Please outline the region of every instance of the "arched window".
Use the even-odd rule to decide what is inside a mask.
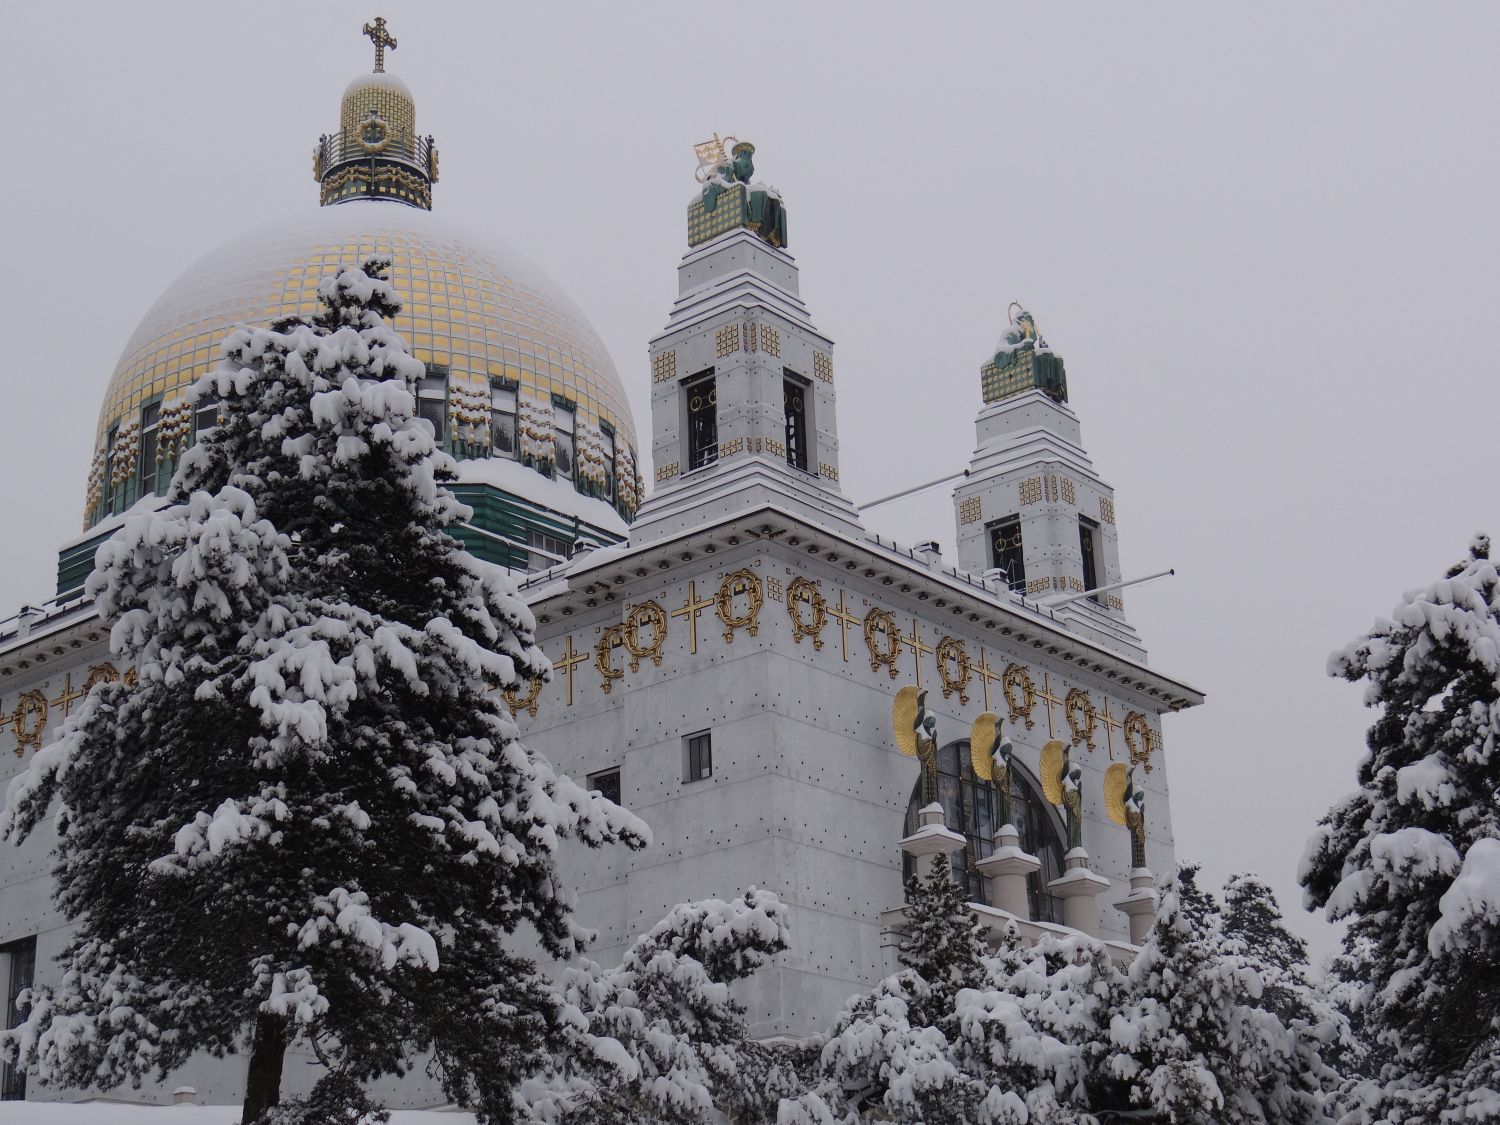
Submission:
[[[996,807],[994,786],[973,773],[968,740],[959,740],[940,749],[938,756],[938,799],[944,810],[946,825],[966,836],[967,847],[951,859],[955,875],[973,902],[988,904],[986,883],[974,864],[993,853]],[[1061,902],[1047,890],[1047,884],[1063,874],[1064,838],[1055,813],[1048,807],[1034,778],[1013,759],[1011,774],[1011,818],[1020,835],[1021,847],[1041,860],[1041,868],[1028,877],[1028,898],[1033,921],[1061,922]],[[923,803],[922,779],[919,775],[910,800],[904,833],[910,835],[917,828],[917,813]],[[916,871],[914,860],[908,855],[903,860],[903,880],[908,880]]]

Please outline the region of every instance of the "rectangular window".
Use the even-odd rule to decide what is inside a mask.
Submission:
[[[557,472],[560,477],[571,479],[574,473],[575,447],[575,416],[573,410],[554,403],[554,423],[555,427],[554,440]]]
[[[803,471],[808,471],[808,445],[806,399],[809,387],[802,380],[788,373],[784,380],[784,404],[786,460],[791,466]]]
[[[571,557],[571,546],[561,539],[532,528],[526,532],[527,546],[538,552],[545,552],[544,555],[534,556],[532,569],[545,569]]]
[[[218,425],[219,407],[219,402],[214,396],[205,394],[197,403],[194,414],[196,435],[200,438]]]
[[[163,482],[159,479],[163,465],[158,459],[159,445],[160,402],[147,405],[142,412],[142,429],[139,450],[139,472],[142,482],[142,490],[160,493],[164,491]]]
[[[711,733],[706,731],[686,737],[686,760],[684,781],[691,782],[706,779],[712,775],[712,756]]]
[[[421,380],[418,393],[418,417],[428,422],[433,430],[434,439],[441,445],[446,439],[447,400],[447,380],[445,376],[429,374]]]
[[[684,384],[683,391],[687,401],[688,461],[689,471],[717,463],[718,445],[715,379],[711,371],[705,376],[696,378]]]
[[[601,428],[605,477],[603,499],[612,502],[615,498],[615,481],[616,477],[615,458],[615,439],[613,434]]]
[[[516,394],[515,390],[492,384],[491,425],[491,451],[494,456],[514,457],[516,450]]]
[[[105,456],[103,470],[102,492],[106,514],[113,514],[116,510],[116,491],[113,484],[115,453],[115,447],[118,436],[118,425],[111,427],[107,432],[105,442]]]
[[[1079,516],[1079,531],[1083,584],[1085,590],[1094,590],[1099,586],[1097,553],[1099,524],[1087,517]],[[1100,604],[1105,604],[1105,596],[1096,594],[1091,599]]]
[[[36,956],[35,936],[0,946],[0,999],[4,1000],[4,1029],[14,1028],[21,1022],[16,1002],[19,994],[34,983]],[[26,1073],[24,1067],[0,1064],[0,1101],[24,1100],[26,1095]]]
[[[991,553],[991,567],[1004,572],[1006,580],[1013,591],[1024,593],[1026,580],[1020,516],[1011,516],[989,526]]]
[[[612,769],[588,775],[587,785],[588,791],[597,791],[604,797],[617,805],[621,803],[621,770],[617,767]]]

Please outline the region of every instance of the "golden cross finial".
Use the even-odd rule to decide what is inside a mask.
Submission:
[[[375,46],[375,58],[374,73],[384,73],[384,52],[387,47],[393,50],[397,48],[397,40],[388,33],[384,17],[376,17],[373,24],[368,23],[363,26],[363,34],[371,39]]]

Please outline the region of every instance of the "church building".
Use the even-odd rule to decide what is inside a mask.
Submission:
[[[1062,358],[1014,304],[995,352],[951,377],[975,380],[976,446],[967,465],[953,464],[957,558],[886,538],[844,495],[837,413],[841,388],[859,394],[801,296],[787,201],[756,178],[754,145],[720,137],[697,146],[699,193],[687,210],[676,301],[625,379],[649,381],[651,410],[638,435],[620,375],[584,315],[546,275],[489,233],[456,230],[437,219],[438,147],[418,129],[413,93],[383,66],[395,38],[374,20],[375,67],[345,88],[336,129],[318,138],[313,163],[321,207],[236,238],[200,258],[146,313],[105,386],[79,537],[59,549],[57,597],[0,621],[0,787],[18,773],[95,683],[133,677],[110,656],[107,631],[83,589],[96,550],[131,514],[159,505],[181,453],[217,422],[213,403],[188,404],[186,390],[217,362],[219,341],[235,326],[316,312],[319,280],[382,252],[404,307],[394,326],[425,366],[418,409],[458,465],[457,496],[473,510],[459,535],[473,555],[508,568],[533,611],[554,675],[525,695],[506,694],[528,746],[649,822],[655,843],[644,851],[571,849],[562,872],[579,893],[579,920],[601,934],[592,956],[608,964],[677,902],[767,887],[789,907],[792,943],[742,993],[755,1035],[797,1038],[826,1027],[850,996],[892,971],[906,877],[932,854],[948,853],[978,915],[996,936],[1013,919],[1027,936],[1067,927],[1097,935],[1126,957],[1155,912],[1152,873],[1174,869],[1164,715],[1203,702],[1201,692],[1153,669],[1127,616],[1114,496],[1086,453]],[[48,827],[19,845],[0,841],[0,1000],[10,1027],[19,990],[52,977],[68,928],[52,901]],[[164,1084],[109,1095],[164,1104],[182,1084],[207,1104],[240,1099],[244,1061],[201,1058]],[[438,1087],[419,1073],[376,1092],[395,1108],[440,1104]],[[2,1097],[65,1098],[7,1068]],[[286,1073],[290,1093],[312,1085],[312,1061]],[[832,173],[804,167],[785,179]]]

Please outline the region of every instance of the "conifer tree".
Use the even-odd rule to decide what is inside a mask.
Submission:
[[[1337,964],[1374,1051],[1378,1077],[1358,1092],[1365,1119],[1418,1122],[1500,1120],[1500,806],[1495,798],[1500,789],[1500,585],[1487,536],[1472,541],[1468,557],[1438,581],[1404,595],[1394,612],[1329,660],[1330,675],[1365,684],[1365,703],[1378,709],[1357,774],[1358,788],[1328,812],[1307,847],[1300,874],[1309,906],[1349,921],[1344,958]]]
[[[529,961],[506,948],[507,937],[525,922],[552,956],[574,955],[584,942],[553,868],[559,838],[642,845],[647,831],[634,817],[569,781],[524,747],[494,685],[515,687],[548,674],[530,613],[503,572],[469,557],[447,531],[468,513],[444,486],[452,467],[416,414],[412,387],[424,370],[386,323],[400,308],[378,259],[321,284],[322,314],[231,334],[223,362],[196,390],[219,400],[221,424],[183,458],[164,511],[132,517],[100,551],[89,586],[119,659],[138,668],[139,688],[98,685],[13,786],[0,827],[11,836],[29,833],[57,797],[61,835],[55,871],[61,908],[76,925],[58,987],[38,990],[24,1024],[8,1041],[51,1083],[104,1089],[175,1069],[194,1053],[250,1048],[244,1122],[276,1107],[287,1046],[304,1042],[330,1067],[302,1116],[313,1117],[372,1077],[401,1071],[429,1052],[451,1097],[475,1104],[482,1122],[509,1119],[511,1089],[555,1030],[556,1002]]]
[[[918,1011],[913,1013],[913,1022],[929,1023],[952,1008],[952,998],[960,988],[980,986],[983,982],[986,945],[983,930],[969,905],[963,889],[954,879],[947,855],[933,855],[926,877],[916,872],[908,882],[904,929],[898,949],[898,962],[926,983]]]
[[[795,1092],[796,1076],[780,1064],[773,1050],[749,1039],[742,1006],[730,997],[729,984],[749,976],[786,947],[786,911],[773,894],[753,888],[735,901],[708,900],[680,905],[630,946],[619,966],[606,970],[588,961],[563,973],[559,1019],[565,1033],[541,1072],[522,1086],[519,1096],[525,1120],[552,1125],[711,1125],[723,1110],[740,1122],[774,1119],[778,1096]]]

